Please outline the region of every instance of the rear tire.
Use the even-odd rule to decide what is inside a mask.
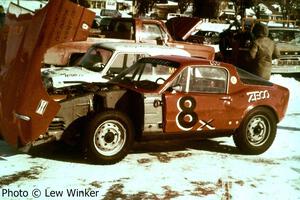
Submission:
[[[130,119],[126,115],[121,112],[117,111],[105,111],[94,116],[88,121],[86,130],[85,139],[85,149],[89,160],[94,163],[103,164],[113,164],[118,162],[124,158],[128,153],[131,148],[133,141],[134,130]]]
[[[260,154],[266,151],[272,144],[275,138],[277,129],[276,125],[277,121],[273,113],[267,108],[259,107],[250,112],[244,119],[241,124],[239,128],[233,136],[234,143],[242,153],[255,155]]]

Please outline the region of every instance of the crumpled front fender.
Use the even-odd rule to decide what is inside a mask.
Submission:
[[[23,146],[35,140],[42,134],[46,132],[49,125],[60,108],[59,104],[52,100],[43,86],[41,78],[40,70],[44,57],[45,52],[50,47],[63,42],[68,42],[86,40],[91,25],[94,18],[94,13],[67,0],[50,0],[48,4],[42,9],[36,12],[35,15],[25,14],[17,17],[11,14],[6,14],[5,24],[0,31],[0,130],[2,135],[6,142],[14,146]]]

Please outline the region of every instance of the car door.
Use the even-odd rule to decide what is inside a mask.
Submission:
[[[164,127],[164,132],[169,133],[191,131],[208,131],[225,130],[230,128],[229,124],[230,118],[229,114],[231,98],[227,93],[228,81],[228,72],[225,68],[208,66],[195,66],[184,69],[172,84],[173,91],[168,91],[164,93],[163,98],[164,115],[163,120]]]

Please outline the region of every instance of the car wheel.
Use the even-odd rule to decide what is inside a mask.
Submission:
[[[240,151],[245,154],[260,154],[266,151],[272,144],[275,138],[276,132],[276,119],[274,115],[270,110],[266,108],[260,107],[250,112],[244,119],[239,128],[233,136],[234,142]]]
[[[107,111],[96,115],[91,118],[87,125],[86,136],[86,144],[85,148],[87,155],[88,159],[94,163],[105,164],[113,164],[123,159],[128,153],[132,145],[133,140],[134,130],[130,119],[126,115],[121,112],[115,111]]]

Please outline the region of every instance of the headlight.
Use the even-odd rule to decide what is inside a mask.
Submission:
[[[274,59],[273,61],[272,59],[272,65],[278,65],[278,59]]]

